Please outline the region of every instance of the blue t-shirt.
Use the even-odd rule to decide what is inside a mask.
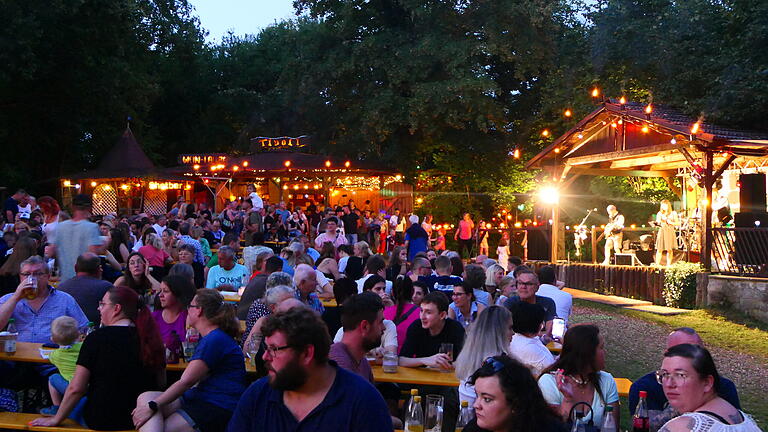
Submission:
[[[226,270],[219,265],[210,268],[207,279],[206,288],[216,288],[221,285],[229,284],[236,288],[247,285],[249,278],[249,273],[246,267],[240,264],[235,263],[232,269]]]
[[[450,297],[454,290],[454,286],[463,284],[462,277],[450,275],[445,276],[433,275],[429,276],[420,276],[418,280],[426,285],[430,293],[431,291],[439,291],[444,293]]]
[[[663,387],[656,381],[655,371],[645,375],[633,383],[630,388],[628,398],[630,413],[634,413],[639,400],[639,391],[647,391],[647,396],[646,401],[648,410],[660,411],[663,410],[668,401],[663,391]],[[736,408],[741,410],[738,394],[735,386],[733,382],[721,376],[718,391],[718,395],[728,402]]]
[[[194,387],[184,392],[184,399],[198,399],[217,406],[227,410],[234,410],[240,397],[245,389],[245,369],[243,353],[236,341],[222,330],[217,328],[201,339],[190,361],[203,360],[209,369],[209,374]]]
[[[408,243],[408,260],[411,261],[414,259],[415,255],[421,252],[426,252],[428,248],[429,234],[418,224],[413,224],[405,233],[405,239]]]
[[[335,362],[329,361],[336,369],[336,377],[324,400],[299,423],[283,401],[283,392],[272,388],[268,382],[268,377],[258,380],[247,389],[240,400],[228,426],[228,432],[259,432],[263,431],[278,432],[322,431],[349,432],[365,431],[370,432],[392,432],[393,427],[387,407],[380,393],[368,382],[358,375],[338,367]]]

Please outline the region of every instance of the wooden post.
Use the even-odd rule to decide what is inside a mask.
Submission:
[[[593,226],[591,229],[591,236],[592,258],[592,263],[595,264],[597,263],[597,228]]]
[[[559,240],[559,220],[560,212],[559,203],[555,203],[557,204],[553,204],[552,213],[551,236],[551,257],[550,259],[553,264],[557,262],[558,258]]]
[[[704,177],[706,193],[706,201],[705,210],[703,215],[705,232],[705,240],[703,245],[701,261],[706,272],[711,272],[711,261],[713,237],[712,226],[712,210],[713,188],[714,180],[713,176],[714,156],[712,150],[705,150],[705,158]]]

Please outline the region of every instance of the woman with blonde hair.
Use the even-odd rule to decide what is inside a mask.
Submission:
[[[503,267],[498,264],[493,264],[486,269],[485,291],[491,294],[492,298],[496,298],[499,294],[499,285],[502,279],[504,278],[506,271]]]
[[[674,252],[677,248],[677,242],[675,232],[675,227],[679,225],[679,219],[677,214],[673,209],[670,201],[665,199],[661,201],[659,211],[656,215],[656,224],[659,228],[656,240],[656,264],[662,266],[662,255],[666,253],[666,266],[671,266]]]

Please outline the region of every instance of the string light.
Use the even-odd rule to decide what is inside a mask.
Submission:
[[[291,161],[287,160],[284,162],[284,166],[287,168],[291,166]]]
[[[243,167],[248,167],[249,163],[248,161],[243,161],[242,163]]]
[[[598,97],[600,93],[598,88],[596,87],[594,87],[591,93],[591,95],[593,98],[597,98]]]
[[[344,165],[345,165],[346,168],[349,168],[351,164],[350,161],[346,161]]]
[[[232,170],[236,172],[237,171],[239,170],[239,166],[235,165],[232,168]]]
[[[622,106],[623,105],[626,103],[626,98],[623,96],[621,96],[619,100],[619,102]]]
[[[89,184],[91,184],[91,187],[95,187],[97,186],[97,182],[93,181]]]
[[[544,129],[541,133],[542,136],[544,137],[548,137],[550,133],[548,129]]]
[[[326,160],[325,163],[326,168],[330,168],[331,166],[331,162],[330,160]]]
[[[194,164],[193,167],[194,170],[198,170],[200,169],[200,165],[198,164]]]
[[[515,148],[513,152],[513,156],[515,159],[519,159],[520,157],[520,150],[517,148]]]
[[[697,120],[696,124],[695,122],[691,128],[691,132],[692,134],[696,134],[699,130],[700,126],[700,124]]]
[[[644,133],[648,133],[649,131],[649,129],[647,125],[644,125],[641,130]]]
[[[564,113],[565,117],[571,117],[572,115],[572,113],[570,109],[566,109]]]

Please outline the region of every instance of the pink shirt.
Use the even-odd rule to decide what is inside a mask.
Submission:
[[[166,323],[162,316],[162,310],[157,310],[152,312],[152,315],[155,320],[159,332],[164,344],[167,348],[173,342],[172,337],[172,331],[175,331],[179,335],[180,341],[184,342],[186,334],[186,322],[188,313],[186,309],[183,309],[174,323]]]
[[[419,307],[412,304],[408,304],[403,307],[403,315],[411,311],[410,314],[403,321],[396,325],[398,345],[398,355],[405,341],[408,327],[415,321],[419,320],[420,312]],[[388,320],[394,321],[397,310],[397,306],[395,305],[384,308],[384,318]],[[414,308],[416,310],[410,310]]]
[[[474,223],[471,221],[467,221],[462,219],[459,223],[458,229],[459,233],[459,239],[468,240],[472,238],[472,231],[474,227]]]
[[[169,254],[165,250],[159,249],[149,245],[140,247],[138,252],[145,258],[151,267],[164,267],[166,258],[169,258]]]

